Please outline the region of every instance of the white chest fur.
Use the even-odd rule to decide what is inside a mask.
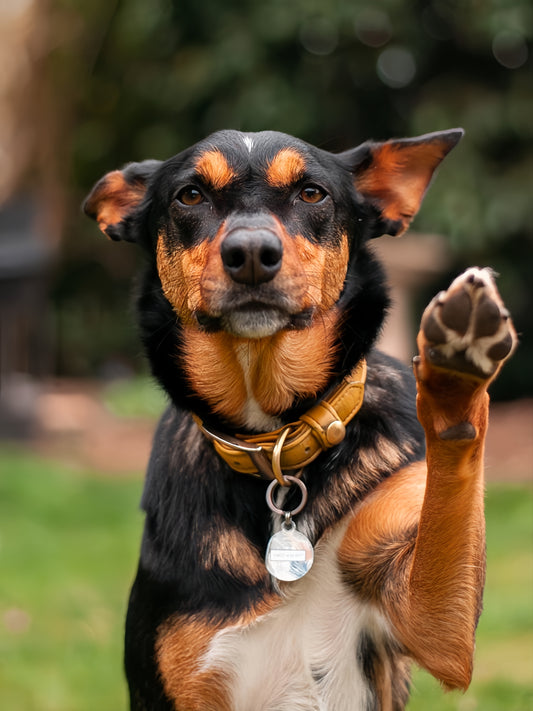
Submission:
[[[363,632],[379,638],[388,634],[386,622],[376,610],[358,600],[342,582],[335,553],[344,531],[344,526],[316,546],[314,566],[302,580],[283,585],[283,605],[248,625],[227,628],[216,635],[203,661],[203,669],[223,670],[231,680],[233,711],[366,711],[371,705],[371,691],[363,674],[358,656],[359,641]]]

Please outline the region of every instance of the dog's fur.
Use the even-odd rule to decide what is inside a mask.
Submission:
[[[143,499],[146,521],[138,572],[131,595],[126,628],[126,665],[132,709],[150,711],[340,711],[401,710],[407,702],[410,662],[418,662],[449,688],[467,688],[471,677],[475,627],[480,613],[484,573],[483,456],[488,410],[487,387],[513,348],[516,335],[488,270],[470,269],[433,300],[423,315],[413,376],[407,368],[372,348],[389,305],[384,275],[367,242],[384,233],[401,235],[417,212],[435,168],[462,136],[460,129],[407,139],[365,144],[337,156],[280,133],[219,132],[165,162],[147,161],[110,173],[95,185],[84,207],[111,239],[138,242],[148,258],[137,302],[142,336],[153,372],[172,400],[156,432]],[[264,563],[266,544],[279,522],[265,504],[265,481],[230,469],[192,419],[193,412],[210,427],[229,435],[266,432],[298,419],[316,400],[325,396],[366,356],[368,373],[363,407],[348,425],[344,441],[321,454],[301,473],[310,497],[296,524],[315,544],[315,564],[298,582],[282,583],[269,576]],[[300,494],[291,487],[282,506],[292,510]]]

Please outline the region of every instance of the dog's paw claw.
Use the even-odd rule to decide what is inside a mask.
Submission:
[[[509,313],[503,304],[495,285],[491,270],[471,268],[455,280],[447,291],[439,293],[429,305],[423,315],[421,328],[426,340],[425,355],[429,362],[437,366],[486,378],[494,374],[501,361],[511,353],[516,339]]]

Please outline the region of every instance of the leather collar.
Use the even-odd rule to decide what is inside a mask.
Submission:
[[[238,472],[257,476],[269,480],[277,479],[280,484],[286,486],[291,484],[283,475],[283,471],[298,471],[311,462],[322,452],[340,443],[344,438],[346,425],[355,415],[363,404],[366,375],[366,362],[363,358],[326,399],[320,400],[296,421],[274,431],[255,435],[230,435],[222,434],[207,428],[197,416],[192,415],[203,434],[212,441],[216,451],[229,466]]]

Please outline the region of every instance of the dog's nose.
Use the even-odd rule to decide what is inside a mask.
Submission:
[[[233,281],[251,286],[255,286],[272,280],[281,268],[283,249],[280,239],[271,231],[267,229],[240,228],[230,232],[223,241],[221,247],[221,256],[224,268]]]

